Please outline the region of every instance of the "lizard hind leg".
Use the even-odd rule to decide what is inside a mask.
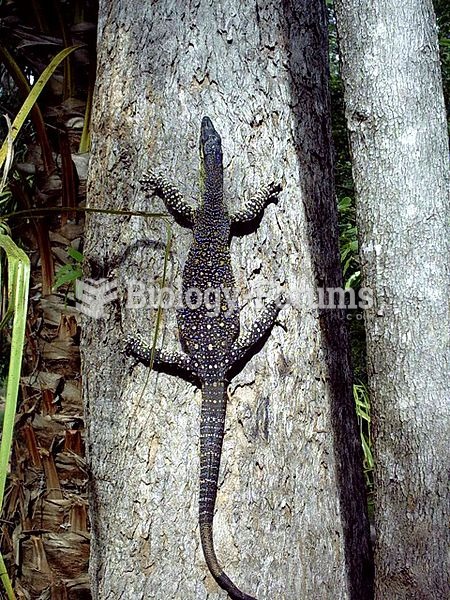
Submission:
[[[241,359],[254,346],[262,339],[273,326],[282,307],[286,302],[285,296],[280,296],[277,301],[269,301],[260,314],[258,319],[256,320],[248,331],[239,337],[230,350],[229,359],[230,366]]]
[[[153,354],[152,348],[144,339],[140,334],[133,335],[128,335],[125,340],[124,354],[133,357],[146,366],[150,365],[152,354],[154,359],[154,366],[174,366],[192,375],[196,376],[196,370],[189,356],[180,352],[170,352],[160,349],[155,349]]]

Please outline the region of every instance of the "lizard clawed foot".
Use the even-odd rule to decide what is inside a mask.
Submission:
[[[282,186],[280,183],[270,182],[268,186],[268,193],[270,200],[271,200],[278,196],[278,195],[282,190]]]
[[[143,189],[147,192],[154,192],[159,188],[160,175],[151,169],[149,169],[143,176],[140,180],[140,183]]]

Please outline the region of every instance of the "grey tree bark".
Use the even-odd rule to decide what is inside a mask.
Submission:
[[[450,419],[448,353],[449,311],[448,230],[448,145],[435,22],[431,1],[419,0],[369,2],[337,0],[336,8],[348,124],[352,150],[364,284],[373,291],[374,306],[366,312],[368,364],[372,399],[375,465],[375,580],[376,598],[383,600],[417,599],[450,597],[449,561],[450,533],[448,526],[449,496],[448,480]]]
[[[231,383],[215,525],[217,552],[229,576],[243,589],[263,600],[273,598],[369,599],[371,567],[360,450],[351,391],[346,330],[339,310],[318,310],[309,300],[317,288],[341,285],[332,166],[327,73],[326,17],[323,4],[314,0],[291,2],[210,1],[141,3],[102,0],[99,7],[98,72],[92,130],[93,149],[90,169],[89,204],[99,207],[165,210],[157,197],[146,201],[138,182],[148,167],[165,169],[188,197],[198,195],[198,139],[201,116],[209,115],[222,137],[225,159],[225,190],[231,209],[239,208],[244,194],[273,179],[284,184],[278,204],[268,206],[257,230],[231,241],[231,250],[244,327],[255,318],[257,290],[266,289],[270,299],[281,286],[290,300],[263,349],[249,361]],[[89,276],[118,283],[118,301],[106,304],[103,318],[87,322],[83,334],[84,386],[92,483],[91,496],[92,534],[91,573],[94,598],[197,599],[225,597],[206,569],[199,545],[197,520],[198,456],[200,396],[194,387],[181,379],[135,367],[120,352],[123,334],[137,328],[152,341],[156,312],[149,307],[149,292],[162,278],[167,233],[161,219],[90,217],[85,248]],[[191,232],[174,223],[166,288],[180,290],[180,273],[191,239]],[[178,350],[174,307],[164,311],[158,345]],[[146,306],[131,309],[129,286],[133,278],[145,284]]]

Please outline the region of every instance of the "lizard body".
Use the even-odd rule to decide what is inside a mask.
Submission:
[[[204,116],[201,127],[200,147],[202,178],[202,203],[196,211],[184,199],[178,190],[162,175],[151,172],[144,184],[160,193],[169,209],[181,215],[192,226],[194,239],[184,267],[182,281],[183,307],[177,311],[179,334],[184,353],[156,350],[154,363],[175,365],[193,374],[200,380],[202,391],[200,435],[200,466],[199,523],[202,548],[208,568],[217,582],[233,600],[257,600],[238,589],[222,569],[215,554],[213,539],[213,520],[226,411],[226,378],[230,367],[250,350],[273,325],[280,308],[276,302],[270,302],[247,334],[239,338],[239,310],[233,293],[234,285],[229,246],[231,224],[253,220],[281,188],[273,184],[264,187],[235,214],[230,216],[223,198],[223,167],[221,139],[209,118]],[[146,364],[150,363],[151,348],[138,336],[127,340],[126,352]]]

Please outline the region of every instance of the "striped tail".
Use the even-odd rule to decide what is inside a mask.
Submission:
[[[199,521],[201,542],[206,563],[212,575],[218,584],[226,591],[232,600],[255,600],[257,599],[240,591],[224,572],[217,559],[214,548],[213,539],[213,517],[217,491],[217,487],[224,430],[226,407],[226,399],[225,384],[221,382],[204,384],[202,391],[202,402],[200,432],[200,481],[199,504]]]

